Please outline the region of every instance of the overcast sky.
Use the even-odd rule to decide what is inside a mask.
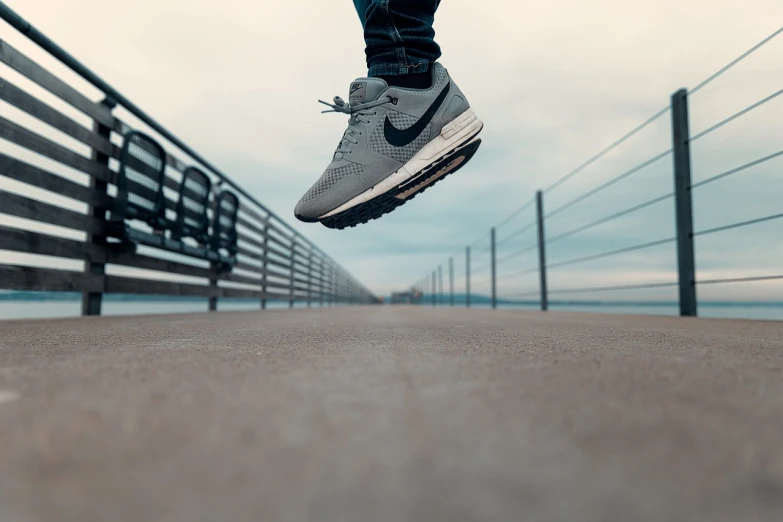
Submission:
[[[186,0],[6,0],[8,4],[300,230],[378,294],[405,287],[455,255],[460,289],[464,272],[464,249],[533,196],[535,190],[547,186],[668,104],[670,94],[681,87],[692,87],[783,25],[783,4],[778,0],[743,2],[724,0],[655,0],[651,2],[558,0],[544,2],[444,0],[434,26],[445,64],[485,123],[482,147],[470,165],[383,219],[342,232],[300,223],[293,218],[294,203],[322,173],[346,125],[345,116],[322,115],[317,100],[346,95],[349,82],[365,73],[362,31],[351,1],[307,0],[297,2]],[[695,227],[699,230],[783,212],[783,157],[695,191]],[[692,98],[691,129],[695,133],[783,88],[783,34]],[[782,96],[693,144],[694,182],[783,149],[783,100]],[[698,279],[783,274],[783,220],[702,237],[696,241]],[[675,245],[668,245],[553,270],[549,277],[551,289],[675,281]],[[548,256],[551,263],[674,236],[673,202],[669,200],[551,245]],[[547,233],[556,234],[672,191],[670,156],[550,219]],[[546,196],[550,211],[671,146],[668,113],[644,131]],[[782,284],[756,283],[700,287],[700,298],[783,299]],[[500,295],[536,290],[536,274],[502,279]],[[0,26],[1,38],[46,64],[45,55],[4,24]],[[674,299],[674,289],[600,294],[603,298]],[[500,264],[500,276],[536,266],[534,251]],[[498,258],[534,243],[532,229],[502,245]],[[532,209],[497,230],[499,241],[533,220]],[[488,264],[487,239],[475,244],[474,264],[479,271]]]

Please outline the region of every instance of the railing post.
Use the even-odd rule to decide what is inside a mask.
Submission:
[[[436,294],[437,296],[436,286],[437,282],[436,281],[436,273],[434,270],[431,275],[431,282],[432,294],[431,298],[432,306],[435,307],[436,305]]]
[[[312,303],[312,282],[313,274],[312,269],[313,253],[311,248],[308,255],[308,274],[307,278],[308,282],[307,287],[307,307],[311,309]]]
[[[330,263],[330,275],[329,282],[330,302],[330,306],[336,306],[337,302],[337,288],[336,284],[337,274],[335,267]]]
[[[319,261],[318,265],[319,271],[319,287],[318,285],[319,291],[318,293],[319,297],[319,308],[323,307],[324,297],[324,291],[325,279],[323,258],[319,254]]]
[[[332,265],[330,265],[330,276],[329,289],[331,296],[331,306],[337,306],[337,282],[336,284],[337,277],[337,273],[336,268]]]
[[[333,289],[335,305],[337,305],[341,302],[340,285],[341,281],[340,280],[340,271],[336,268],[334,268],[334,278],[333,285],[334,291]]]
[[[540,303],[542,311],[548,311],[548,306],[547,270],[546,263],[546,242],[544,216],[543,199],[543,192],[539,190],[536,193],[537,215],[538,235],[539,268],[540,282]]]
[[[289,293],[289,309],[292,309],[294,306],[294,293],[295,271],[296,250],[295,249],[296,243],[296,239],[293,235],[291,239],[290,250],[290,270]]]
[[[697,305],[693,231],[691,177],[690,144],[688,108],[686,89],[681,89],[672,95],[671,100],[673,156],[677,242],[679,297],[680,316],[697,316]]]
[[[218,264],[214,263],[210,263],[210,271],[212,272],[212,276],[209,280],[209,288],[217,288],[218,280]],[[208,309],[211,313],[217,311],[217,304],[218,300],[217,296],[211,296],[208,300]]]
[[[491,298],[491,305],[494,310],[497,306],[496,283],[496,230],[494,226],[491,229]]]
[[[320,251],[318,254],[318,286],[319,306],[329,306],[329,267],[326,260]]]
[[[105,271],[107,239],[105,235],[89,234],[86,242],[92,247],[86,257],[84,273],[100,276],[104,283],[101,287],[105,287]],[[82,292],[82,315],[88,316],[101,315],[103,292]],[[109,164],[109,156],[93,148],[91,156],[92,161],[107,168]],[[89,184],[92,191],[104,194],[107,190],[107,183],[92,176]],[[93,126],[95,133],[107,140],[110,140],[111,129],[95,120]],[[105,222],[106,218],[106,209],[98,207],[90,206],[87,214]],[[117,104],[107,96],[101,103],[112,110]]]
[[[449,257],[449,278],[450,290],[449,288],[450,294],[450,306],[453,307],[455,303],[454,302],[454,284],[453,261],[453,257]]]
[[[439,306],[442,306],[444,302],[443,295],[443,276],[442,265],[438,265],[438,296],[437,300]]]
[[[268,226],[264,223],[263,230],[264,234],[263,243],[263,253],[261,258],[262,266],[262,283],[261,288],[262,292],[261,305],[261,309],[264,310],[267,308],[267,300],[266,296],[267,292],[267,279],[268,257],[268,235],[269,231]]]
[[[331,289],[330,291],[331,279],[331,266],[328,262],[328,260],[322,260],[322,276],[323,280],[322,285],[322,290],[324,297],[324,303],[326,307],[330,307],[330,297]]]
[[[466,249],[466,308],[469,308],[471,304],[471,249],[469,245]]]

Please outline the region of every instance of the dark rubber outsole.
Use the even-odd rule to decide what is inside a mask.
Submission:
[[[379,218],[416,197],[416,196],[443,179],[461,169],[475,154],[482,141],[478,139],[453,151],[439,161],[426,168],[416,177],[403,183],[397,187],[366,202],[320,221],[325,227],[333,229],[342,229],[356,226]],[[401,199],[396,196],[408,193],[407,197]],[[475,139],[474,134],[468,141]]]

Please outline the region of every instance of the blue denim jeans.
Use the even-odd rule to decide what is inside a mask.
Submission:
[[[370,76],[395,76],[428,71],[431,63],[435,62],[441,55],[440,49],[434,40],[433,20],[440,0],[353,0],[363,26],[366,46],[366,58]]]

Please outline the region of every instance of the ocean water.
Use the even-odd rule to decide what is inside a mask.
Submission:
[[[59,318],[80,316],[80,301],[8,301],[0,300],[0,320],[10,319]],[[104,316],[207,312],[207,303],[198,301],[105,301],[103,307]],[[700,317],[766,320],[783,320],[783,304],[720,304],[700,303],[699,312]],[[646,315],[660,315],[677,316],[678,308],[674,305],[646,305],[641,302],[627,305],[574,304],[564,305],[553,304],[550,309],[554,311]],[[232,302],[227,300],[220,300],[218,306],[218,311],[250,311],[259,310],[259,303],[251,301]],[[534,305],[498,305],[502,309],[538,310]],[[267,304],[269,309],[280,309],[288,307],[287,303],[279,302],[272,302]],[[488,305],[478,304],[474,308],[488,308]],[[304,306],[300,303],[296,303],[297,309]]]
[[[766,320],[783,320],[783,305],[761,305],[757,304],[747,305],[714,305],[701,303],[698,309],[698,316],[708,318],[724,318]],[[646,315],[656,315],[679,316],[679,307],[675,305],[659,305],[647,306],[640,304],[632,305],[551,305],[550,310],[557,311],[600,313]]]
[[[0,300],[0,320],[21,319],[79,317],[81,311],[81,303],[77,301],[10,301]],[[208,312],[207,300],[201,301],[104,301],[102,315],[113,316]],[[252,311],[260,309],[260,302],[233,302],[225,300],[218,302],[218,311]],[[287,303],[272,302],[267,305],[267,309],[280,309],[287,308]],[[303,306],[297,303],[296,308]]]
[[[717,303],[701,302],[698,308],[699,317],[712,318],[723,318],[783,321],[783,303]],[[620,314],[678,316],[680,311],[678,305],[672,303],[658,304],[638,303],[620,304],[616,303],[606,304],[586,303],[550,304],[550,311]],[[498,309],[517,309],[535,311],[539,310],[538,304],[498,304]],[[488,303],[471,304],[471,308],[484,309],[491,308]],[[438,306],[449,307],[448,300]],[[426,301],[421,306],[432,306],[430,301]],[[455,307],[464,307],[464,303],[456,303]]]

